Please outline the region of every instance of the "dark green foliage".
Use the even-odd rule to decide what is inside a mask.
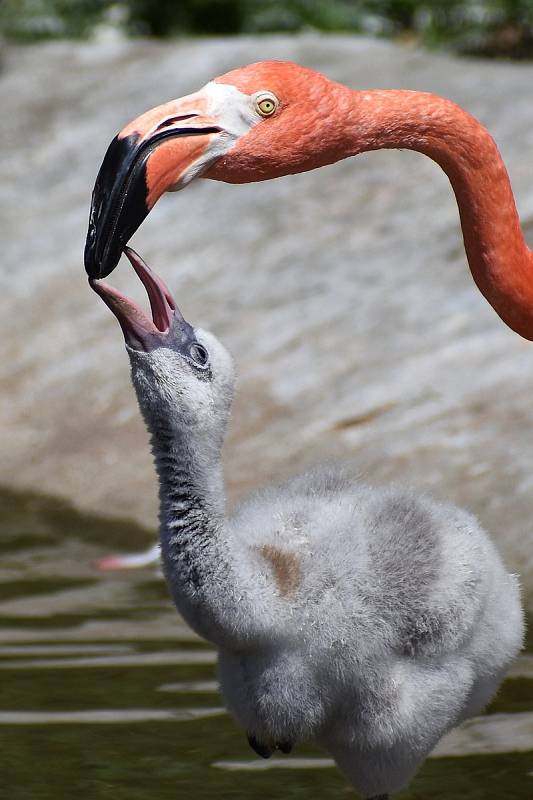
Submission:
[[[87,37],[102,22],[122,27],[130,34],[161,37],[180,35],[220,35],[242,33],[298,32],[307,29],[371,33],[379,35],[413,35],[427,44],[446,43],[463,52],[519,58],[533,57],[533,0],[123,0],[117,3],[110,0],[0,0],[0,32],[7,37],[26,40],[56,37]]]
[[[258,3],[251,0],[245,0],[246,17],[244,21],[244,30],[252,32],[298,31],[311,28],[326,31],[361,31],[364,23],[365,2],[350,2],[350,0],[336,0],[332,3],[328,0],[290,0],[286,2],[279,0],[268,0]]]
[[[0,30],[5,36],[25,40],[62,37],[72,38],[85,37],[89,35],[111,4],[108,0],[0,0]]]
[[[129,12],[127,26],[130,31],[160,37],[184,33],[219,34],[229,34],[239,32],[242,28],[245,15],[244,0],[188,0],[176,2],[176,0],[129,0],[124,3]]]

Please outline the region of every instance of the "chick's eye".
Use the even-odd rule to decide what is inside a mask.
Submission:
[[[259,95],[256,99],[256,108],[259,114],[263,116],[269,116],[273,114],[277,109],[278,103],[277,99],[272,95]]]
[[[197,364],[204,367],[207,363],[209,357],[206,348],[201,345],[197,343],[192,343],[189,349],[189,353],[193,361]]]

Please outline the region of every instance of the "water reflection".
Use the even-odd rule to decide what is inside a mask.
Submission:
[[[54,800],[76,796],[77,800],[175,800],[179,797],[215,800],[233,798],[337,800],[344,795],[355,797],[325,754],[304,746],[293,756],[259,761],[249,749],[244,736],[221,707],[215,668],[215,653],[180,622],[167,597],[166,590],[150,569],[134,573],[100,575],[91,564],[104,552],[141,548],[151,535],[131,523],[109,522],[77,513],[51,499],[0,492],[0,741],[2,784],[9,800]],[[432,798],[436,800],[524,800],[533,796],[533,655],[527,653],[516,662],[502,690],[486,713],[443,741],[402,799]]]
[[[218,688],[219,686],[217,681],[181,681],[176,683],[166,684],[158,687],[158,691],[182,693],[218,693]]]
[[[195,708],[161,710],[153,709],[143,709],[76,711],[52,712],[0,712],[0,725],[38,725],[61,724],[113,724],[158,721],[169,721],[180,722],[206,718],[227,713],[223,707],[201,709]]]
[[[276,769],[312,769],[335,768],[335,764],[333,760],[329,758],[304,758],[292,757],[289,759],[284,759],[272,757],[267,760],[221,761],[214,762],[211,767],[232,771],[262,771]]]
[[[3,665],[0,660],[0,669],[7,668],[31,669],[54,668],[86,668],[124,666],[180,665],[187,664],[197,665],[202,664],[212,664],[216,662],[216,655],[214,651],[184,651],[176,650],[145,653],[140,653],[124,655],[103,655],[99,656],[61,659],[42,659],[9,661]]]

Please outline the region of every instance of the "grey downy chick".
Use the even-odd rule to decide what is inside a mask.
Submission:
[[[318,469],[286,483],[257,493],[230,517],[225,512],[221,451],[233,395],[234,369],[230,354],[212,334],[187,324],[166,286],[129,247],[126,254],[147,290],[152,310],[152,320],[128,298],[103,281],[91,280],[91,285],[111,309],[122,326],[139,406],[150,434],[160,490],[160,542],[163,570],[176,608],[195,631],[218,648],[221,689],[228,709],[247,733],[251,746],[265,758],[277,749],[287,752],[299,742],[312,740],[329,751],[344,774],[365,798],[380,798],[404,788],[442,736],[461,721],[479,712],[490,701],[523,640],[523,620],[517,578],[507,572],[493,543],[471,515],[455,506],[438,503],[425,495],[394,488],[377,489],[350,480],[333,468]]]

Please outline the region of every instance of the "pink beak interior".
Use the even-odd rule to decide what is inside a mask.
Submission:
[[[89,282],[94,291],[101,297],[116,317],[122,329],[127,344],[133,348],[148,351],[161,344],[161,337],[167,335],[175,318],[182,320],[183,318],[168,288],[161,278],[156,274],[132,248],[125,247],[124,252],[147,291],[152,313],[152,320],[148,317],[140,306],[106,281],[91,278]]]

